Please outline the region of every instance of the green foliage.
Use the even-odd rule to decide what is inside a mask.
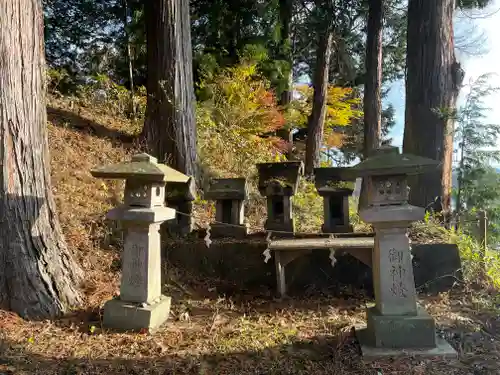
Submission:
[[[497,239],[498,218],[500,207],[500,192],[497,187],[500,183],[500,177],[496,170],[490,166],[492,162],[500,162],[500,152],[496,150],[497,139],[500,135],[500,125],[485,122],[486,114],[489,109],[484,104],[484,99],[499,89],[489,84],[491,75],[485,73],[469,84],[469,90],[467,94],[465,104],[460,108],[455,116],[458,124],[455,134],[455,138],[458,148],[454,151],[459,154],[460,160],[457,170],[458,176],[458,185],[456,193],[457,203],[457,211],[461,213],[466,206],[469,211],[481,209],[486,209],[488,217],[490,217],[490,234],[494,234]]]
[[[294,220],[297,232],[318,232],[323,222],[323,198],[318,193],[314,184],[303,179],[300,180],[298,191],[293,198],[294,208]]]
[[[217,174],[227,176],[248,176],[252,174],[256,163],[282,160],[283,143],[277,137],[262,137],[261,135],[277,130],[284,125],[284,119],[277,105],[276,99],[267,80],[259,74],[256,63],[243,63],[236,66],[223,69],[211,79],[210,75],[200,82],[199,89],[203,94],[204,100],[198,103],[197,114],[199,153],[205,164],[209,166]]]

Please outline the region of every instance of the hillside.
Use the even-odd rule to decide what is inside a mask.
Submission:
[[[0,341],[0,373],[13,374],[255,374],[285,373],[290,374],[352,374],[367,375],[400,373],[417,374],[469,374],[479,367],[483,374],[492,374],[500,357],[500,342],[488,327],[496,327],[497,321],[477,307],[490,298],[456,290],[449,295],[423,296],[426,307],[437,319],[442,333],[462,354],[462,361],[451,362],[402,360],[395,362],[377,362],[368,366],[360,360],[357,344],[350,328],[364,323],[367,297],[358,291],[350,290],[340,297],[309,291],[291,300],[280,301],[271,299],[264,293],[259,296],[246,289],[231,295],[218,291],[223,280],[203,277],[169,266],[165,292],[173,297],[171,317],[166,327],[155,335],[115,333],[104,331],[100,326],[103,303],[117,293],[120,274],[120,245],[103,221],[104,213],[120,202],[122,185],[92,178],[89,171],[94,166],[122,161],[139,150],[132,142],[132,136],[139,128],[139,124],[89,108],[77,106],[64,99],[52,99],[48,108],[52,181],[62,226],[69,246],[87,274],[83,287],[86,297],[85,306],[61,320],[53,322],[26,322],[11,313],[0,311],[1,336]],[[196,216],[202,226],[213,213],[203,201],[197,208]]]

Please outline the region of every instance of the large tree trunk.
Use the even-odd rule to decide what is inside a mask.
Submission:
[[[305,172],[308,177],[314,173],[314,168],[319,166],[320,162],[320,151],[322,146],[324,125],[325,117],[326,113],[327,95],[329,76],[329,68],[331,59],[333,44],[333,32],[330,31],[320,36],[318,46],[315,70],[313,82],[314,91],[312,111],[308,120],[306,145]]]
[[[197,177],[197,163],[196,132],[194,106],[195,101],[192,71],[192,54],[189,9],[189,2],[182,0],[157,0],[146,2],[148,71],[147,88],[148,94],[146,119],[143,133],[150,151],[155,156],[162,162],[166,162],[174,168],[186,174]]]
[[[365,62],[365,76],[363,106],[364,112],[364,140],[363,155],[365,159],[370,156],[374,150],[381,146],[381,114],[382,110],[381,97],[382,75],[382,41],[383,7],[383,0],[370,0],[369,5],[369,11],[367,23],[367,38]],[[367,190],[366,181],[363,179],[359,201],[359,207],[362,208],[366,206],[367,198]]]
[[[380,146],[381,128],[381,96],[382,74],[382,29],[383,11],[382,13],[383,0],[371,0],[369,4],[369,12],[367,26],[367,41],[365,63],[366,73],[365,78],[363,107],[364,109],[364,158],[368,157],[372,151]]]
[[[83,272],[73,259],[64,240],[58,220],[50,182],[49,157],[46,123],[43,30],[43,16],[40,0],[11,0],[0,2],[0,291],[0,307],[14,311],[25,318],[36,319],[52,318],[66,311],[68,307],[77,305],[81,300],[78,288]]]
[[[409,180],[411,204],[425,207],[434,201],[436,197],[440,197],[445,211],[449,209],[451,189],[451,175],[454,123],[450,116],[442,116],[436,111],[443,110],[454,110],[462,81],[463,75],[454,53],[453,28],[452,20],[455,0],[428,1],[424,0],[410,0],[408,15],[407,49],[406,101],[404,141],[403,146],[404,152],[418,155],[438,160],[442,167],[430,173],[413,177]]]

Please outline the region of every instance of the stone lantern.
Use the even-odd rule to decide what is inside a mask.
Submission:
[[[205,199],[216,201],[216,223],[211,223],[211,234],[213,238],[222,237],[231,237],[240,238],[245,237],[248,233],[248,227],[244,222],[244,202],[247,198],[248,193],[247,182],[245,178],[229,178],[225,179],[212,179],[205,195]],[[226,226],[222,223],[231,224]]]
[[[383,147],[370,157],[353,168],[355,175],[367,180],[367,204],[359,211],[360,219],[373,225],[375,232],[375,243],[372,255],[372,263],[376,306],[367,310],[367,329],[360,332],[359,336],[364,356],[392,355],[413,352],[422,355],[455,355],[454,351],[446,341],[436,336],[434,319],[417,303],[417,295],[415,286],[409,240],[407,232],[412,222],[423,220],[425,213],[424,208],[413,206],[408,203],[409,191],[407,184],[407,176],[438,168],[438,162],[433,160],[413,155],[399,153],[399,149],[395,147]]]
[[[165,206],[165,184],[171,182],[187,182],[189,177],[165,165],[157,163],[157,159],[147,154],[140,154],[132,157],[131,161],[102,167],[92,170],[91,174],[95,177],[107,179],[125,179],[124,204],[108,212],[107,217],[112,220],[121,221],[125,231],[124,248],[122,256],[122,273],[119,297],[113,299],[105,303],[103,325],[110,328],[135,331],[145,329],[153,331],[165,322],[169,315],[171,298],[161,294],[161,262],[160,225],[165,221],[175,219],[175,210]]]
[[[258,184],[260,195],[267,197],[267,219],[265,225],[266,231],[281,231],[290,233],[276,233],[280,236],[289,236],[293,235],[294,229],[294,224],[292,214],[292,196],[294,196],[298,188],[299,179],[303,172],[304,167],[302,162],[296,162],[269,163],[265,163],[257,164],[259,175],[259,180]]]
[[[322,232],[327,233],[344,233],[353,232],[353,228],[349,221],[349,196],[353,194],[352,183],[355,179],[350,172],[352,168],[314,168],[315,181],[315,185],[319,195],[323,197],[324,211],[324,222],[322,226]]]

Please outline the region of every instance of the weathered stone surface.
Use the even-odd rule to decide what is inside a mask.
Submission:
[[[247,182],[245,178],[229,178],[225,179],[214,179],[210,181],[208,188],[205,193],[205,199],[210,200],[243,200],[247,199],[248,189]]]
[[[292,162],[271,163],[266,163],[256,164],[259,172],[259,180],[258,185],[260,193],[264,196],[279,195],[286,195],[291,196],[295,194],[298,187],[300,176],[303,174],[304,166],[302,162]]]
[[[196,185],[194,180],[191,176],[186,182],[180,182],[176,181],[168,182],[167,190],[166,195],[166,205],[170,207],[170,203],[175,203],[187,201],[194,201],[196,198]]]
[[[428,359],[431,360],[435,359],[450,360],[454,360],[458,359],[458,354],[446,340],[437,336],[436,339],[436,347],[420,348],[390,348],[382,347],[382,348],[367,344],[365,337],[367,332],[365,328],[365,330],[356,331],[356,335],[361,345],[362,359],[364,363],[369,363],[373,361],[390,360],[398,359],[403,357],[407,358],[409,357],[418,360]]]
[[[323,199],[324,215],[324,222],[322,226],[322,231],[325,233],[340,233],[353,232],[353,227],[349,223],[349,197],[350,193],[345,194],[336,192],[331,194],[325,194]]]
[[[345,168],[314,168],[315,186],[320,195],[327,194],[334,192],[341,192],[345,190],[350,195],[352,192],[354,187],[355,175],[350,167]]]
[[[161,256],[159,224],[141,226],[128,227],[125,237],[122,265],[122,279],[120,287],[120,299],[124,301],[142,303],[150,303],[156,299],[161,295]]]
[[[108,328],[126,331],[141,331],[145,329],[153,332],[159,328],[168,319],[170,312],[171,298],[166,296],[161,295],[153,304],[143,306],[118,299],[113,299],[106,302],[104,306],[104,310],[103,325]]]
[[[380,348],[403,348],[407,347],[424,348],[435,347],[436,343],[436,336],[434,319],[423,309],[419,308],[417,314],[409,316],[401,315],[391,315],[383,314],[376,308],[371,308],[367,310],[367,323],[368,339],[373,346]]]
[[[222,224],[214,223],[210,225],[211,238],[222,238],[226,237],[237,238],[241,239],[248,235],[248,225],[243,224],[240,226],[230,226]]]
[[[353,168],[357,175],[364,178],[364,184],[369,187],[363,204],[360,203],[360,218],[374,227],[375,233],[375,245],[372,259],[374,291],[376,306],[367,312],[367,332],[365,346],[365,352],[375,348],[385,349],[396,348],[437,348],[434,320],[424,310],[417,306],[417,299],[409,241],[407,234],[408,228],[412,222],[424,219],[424,208],[408,205],[407,174],[417,174],[427,169],[434,168],[438,165],[436,161],[412,155],[400,155],[398,149],[390,147],[378,151],[375,156],[370,157]]]
[[[409,154],[400,154],[398,148],[393,146],[388,146],[377,150],[377,154],[366,159],[352,168],[352,172],[356,177],[387,176],[404,175],[419,174],[438,167],[440,162],[427,158]]]
[[[109,211],[106,216],[107,219],[112,220],[126,222],[136,222],[157,223],[161,222],[175,218],[175,210],[169,207],[156,207],[152,209],[150,208],[128,208],[125,206],[120,206]]]
[[[174,169],[169,167],[166,165],[157,163],[157,159],[147,154],[139,154],[132,157],[131,161],[96,168],[91,171],[92,176],[100,178],[111,179],[127,179],[132,178],[136,180],[142,180],[162,182],[187,182],[189,177]]]
[[[174,219],[176,215],[175,210],[165,207],[165,182],[187,184],[189,177],[162,164],[158,164],[155,158],[146,154],[140,154],[133,157],[131,161],[101,168],[92,171],[93,176],[105,178],[126,179],[124,204],[108,212],[107,217],[112,220],[121,221],[125,230],[124,249],[122,257],[122,277],[119,297],[106,303],[104,309],[104,325],[108,327],[128,330],[143,329],[155,329],[167,319],[170,306],[170,299],[161,295],[161,257],[160,224],[167,220]]]
[[[428,293],[439,293],[449,291],[457,281],[463,281],[463,276],[461,268],[461,262],[457,245],[453,244],[422,244],[412,246],[413,263],[415,282],[416,286],[420,291]]]
[[[194,227],[194,222],[192,217],[193,203],[196,197],[196,187],[194,179],[190,178],[186,183],[180,182],[169,182],[166,191],[166,205],[176,210],[177,213],[174,219],[166,221],[162,226],[162,233],[172,236],[185,236],[192,232]]]

